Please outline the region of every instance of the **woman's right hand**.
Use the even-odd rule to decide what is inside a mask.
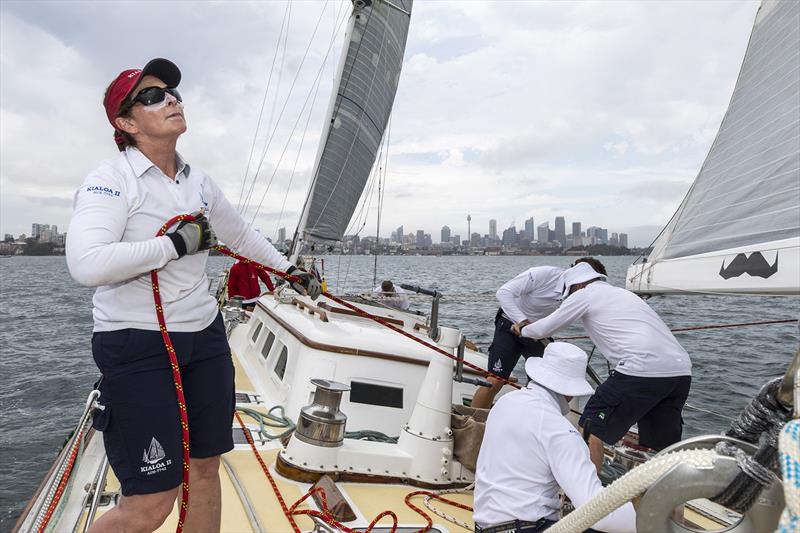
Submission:
[[[218,244],[217,238],[207,218],[201,212],[197,212],[190,215],[194,218],[193,222],[187,219],[180,222],[175,231],[166,235],[172,240],[179,258],[185,255],[191,255],[201,251],[210,249]]]

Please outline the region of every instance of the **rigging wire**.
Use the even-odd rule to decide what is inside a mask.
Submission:
[[[377,217],[376,240],[374,260],[373,271],[373,287],[375,287],[377,282],[377,269],[378,255],[380,247],[380,229],[384,199],[386,189],[388,173],[388,159],[391,128],[391,114],[387,126],[387,131],[385,145],[385,156],[383,164],[383,189],[381,189],[380,170],[380,153],[379,156],[379,171],[378,194],[378,208]]]
[[[322,78],[318,77],[316,84],[316,88],[314,90],[314,94],[309,112],[301,138],[286,190],[281,207],[277,222],[275,228],[275,235],[276,239],[285,210],[286,204],[296,170],[310,123],[313,113],[314,107],[316,103],[321,83]]]
[[[287,4],[285,10],[272,61],[260,109],[255,132],[253,138],[244,176],[237,205],[237,210],[241,210],[245,186],[249,172],[256,143],[270,87],[276,59],[280,46],[281,37],[286,26],[288,11],[289,13],[290,2],[287,0]]]
[[[264,191],[257,207],[251,219],[250,225],[252,226],[256,218],[259,213],[271,185],[280,169],[280,164],[284,156],[307,105],[311,96],[311,91],[306,98],[299,114],[293,126],[278,160],[274,167],[272,175]],[[327,58],[331,48],[330,45],[323,59],[323,65],[318,71],[313,83],[316,83],[324,71],[324,62]],[[258,168],[260,169],[266,155],[265,151]],[[281,117],[286,107],[285,105],[281,112]],[[297,80],[296,76],[292,86],[292,88]],[[256,176],[259,171],[257,169]]]
[[[312,34],[296,72],[281,110],[267,141],[255,172],[245,201],[243,213],[247,211],[247,207],[252,197],[257,179],[269,149],[274,138],[281,120],[290,100],[297,82],[299,78],[322,19],[329,0],[326,0],[323,7]],[[327,58],[330,48],[330,44],[324,57]],[[310,93],[310,90],[305,102],[307,103]],[[256,218],[254,214],[253,220]]]

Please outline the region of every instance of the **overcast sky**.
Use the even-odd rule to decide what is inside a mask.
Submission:
[[[488,219],[497,218],[499,230],[533,216],[537,225],[558,216],[631,234],[633,244],[645,245],[655,229],[666,223],[692,182],[716,133],[734,86],[758,4],[750,1],[642,2],[451,2],[418,0],[414,6],[404,66],[392,117],[382,237],[403,223],[407,232],[422,228],[437,240],[444,223],[466,239],[466,215],[472,214],[472,230],[488,233]],[[288,14],[286,2],[4,2],[0,6],[0,233],[30,233],[31,222],[57,224],[62,232],[68,227],[73,192],[92,168],[117,152],[101,104],[104,88],[123,69],[143,66],[152,57],[167,57],[179,64],[189,129],[178,144],[187,161],[206,170],[236,204],[248,173],[247,188],[267,146],[254,187],[248,220],[264,196],[254,225],[273,236],[279,224],[293,231],[306,193],[341,44],[341,32],[334,31],[351,2],[294,1]],[[275,64],[250,167],[246,170],[274,56]],[[372,207],[361,235],[375,235],[375,211]],[[323,72],[318,91],[312,82],[321,68]],[[290,30],[278,41],[285,20]]]

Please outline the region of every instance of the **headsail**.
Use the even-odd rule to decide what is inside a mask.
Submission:
[[[759,294],[800,294],[800,2],[793,0],[765,0],[759,9],[734,92],[716,138],[694,183],[673,217],[654,244],[652,253],[645,262],[630,267],[626,283],[629,289],[643,293],[696,292]]]
[[[345,39],[345,53],[339,67],[337,86],[330,103],[322,136],[322,142],[316,159],[312,181],[293,244],[293,254],[297,254],[300,248],[298,240],[305,242],[332,243],[341,240],[370,174],[390,115],[398,84],[405,48],[413,0],[355,0]]]

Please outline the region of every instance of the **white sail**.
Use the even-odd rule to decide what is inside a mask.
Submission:
[[[673,217],[654,244],[652,252],[645,262],[633,265],[628,272],[626,284],[629,289],[642,293],[694,292],[756,294],[800,294],[800,3],[795,0],[765,0],[759,9],[734,92],[716,138],[694,183]]]
[[[332,243],[341,240],[370,174],[390,115],[398,84],[408,32],[412,0],[397,0],[393,2],[355,0],[345,39],[345,49],[337,77],[337,84],[328,111],[310,188],[293,244],[294,254],[300,251],[299,241],[315,243]]]

